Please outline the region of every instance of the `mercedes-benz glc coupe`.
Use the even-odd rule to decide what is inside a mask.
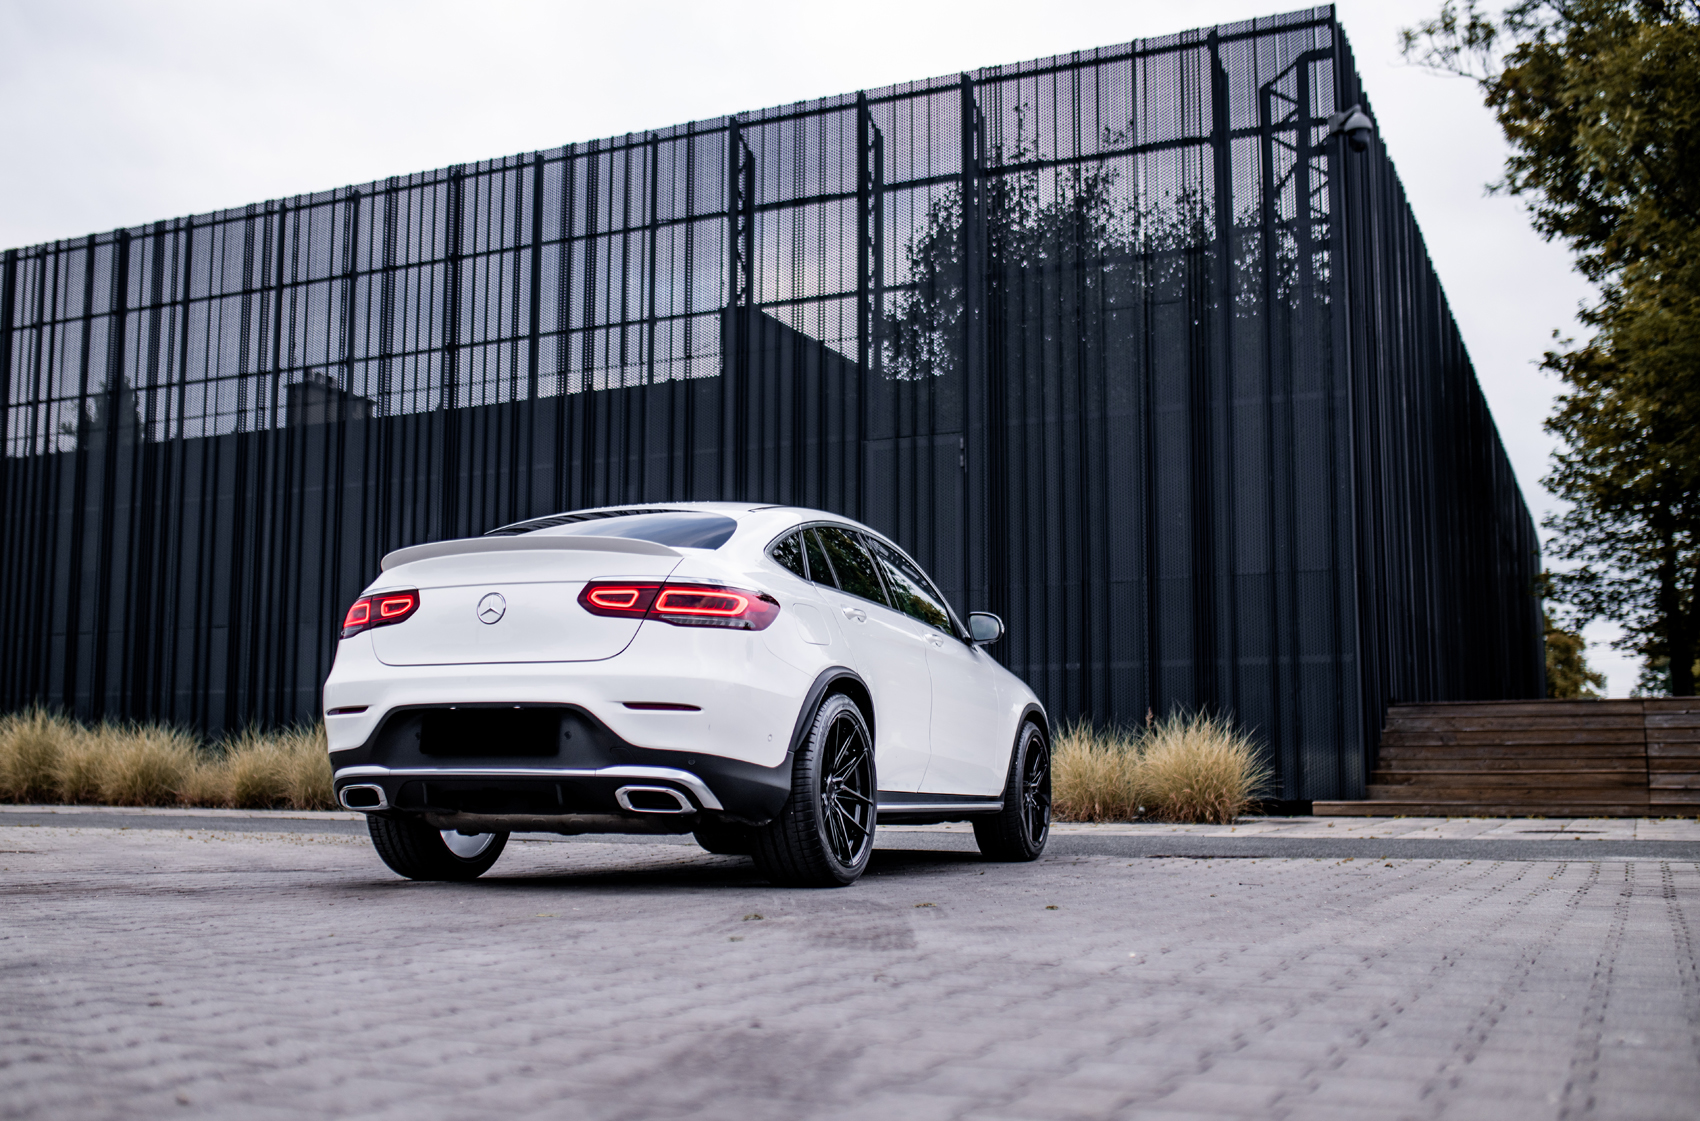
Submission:
[[[1044,848],[1049,829],[1050,757],[1047,718],[1032,690],[987,654],[1004,625],[990,613],[959,619],[931,580],[903,550],[864,525],[812,509],[726,503],[693,503],[580,510],[507,525],[481,537],[410,546],[383,557],[381,574],[349,609],[323,698],[336,794],[343,807],[366,812],[375,849],[392,870],[413,879],[471,880],[494,864],[511,833],[690,833],[710,852],[752,855],[764,876],[783,884],[832,886],[854,883],[868,863],[877,823],[971,822],[982,853],[995,860],[1033,860]]]

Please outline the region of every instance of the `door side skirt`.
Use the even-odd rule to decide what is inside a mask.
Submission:
[[[971,818],[1000,812],[1004,806],[1001,799],[978,796],[907,792],[879,791],[878,796],[878,821],[882,824],[928,824],[966,820]]]

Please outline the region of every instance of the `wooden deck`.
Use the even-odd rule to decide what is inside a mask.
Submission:
[[[1700,697],[1622,700],[1466,702],[1391,706],[1382,734],[1377,769],[1371,774],[1364,801],[1315,801],[1312,812],[1321,815],[1503,816],[1518,815],[1593,817],[1687,816],[1700,814]]]

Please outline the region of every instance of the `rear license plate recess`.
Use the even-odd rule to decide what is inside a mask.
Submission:
[[[558,754],[561,732],[561,710],[552,708],[477,707],[458,707],[453,709],[434,709],[424,712],[420,732],[420,750],[425,756],[446,757],[544,757]]]

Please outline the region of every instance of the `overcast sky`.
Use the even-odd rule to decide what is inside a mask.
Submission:
[[[521,0],[462,3],[385,0],[154,0],[139,2],[0,0],[0,246],[20,246],[408,172],[1086,48],[1289,9],[1281,0],[936,2],[863,0],[853,3],[549,3]],[[1519,202],[1484,193],[1503,165],[1505,143],[1472,84],[1408,68],[1398,55],[1397,30],[1429,15],[1440,0],[1353,0],[1338,7],[1381,130],[1399,170],[1526,496],[1538,520],[1553,504],[1539,484],[1553,442],[1541,431],[1556,385],[1535,367],[1555,328],[1573,335],[1575,309],[1589,294],[1563,249],[1532,234]],[[1637,667],[1602,644],[1610,630],[1596,626],[1589,656],[1619,696],[1633,686]]]

